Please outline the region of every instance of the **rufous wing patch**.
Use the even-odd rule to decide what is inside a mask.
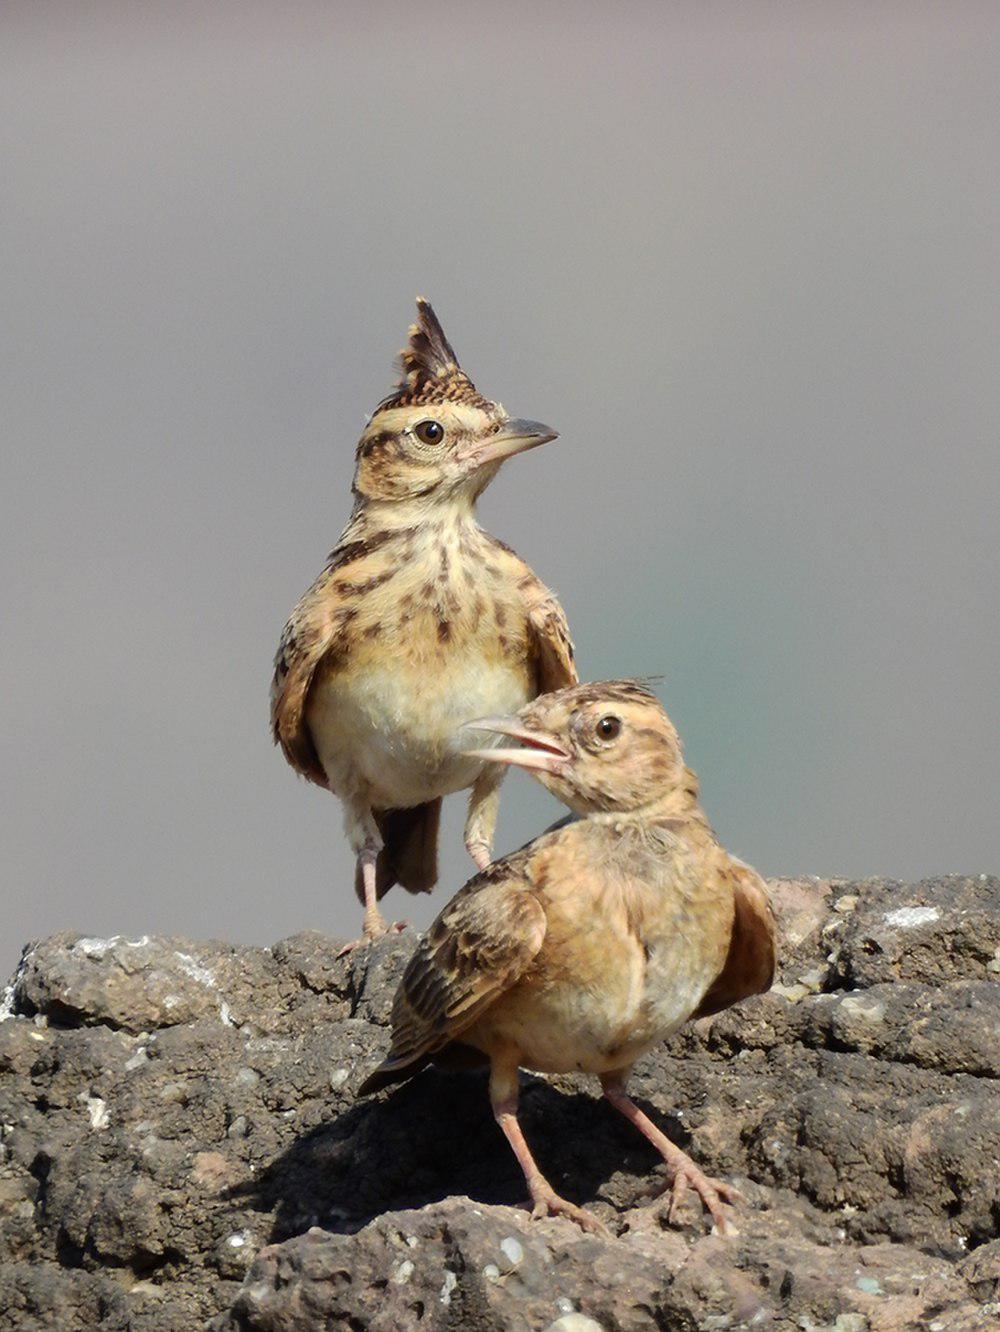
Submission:
[[[726,872],[732,877],[734,893],[734,922],[727,956],[722,970],[703,999],[693,1018],[709,1016],[753,995],[766,992],[773,982],[776,964],[776,929],[773,911],[763,882],[753,869],[730,857]]]

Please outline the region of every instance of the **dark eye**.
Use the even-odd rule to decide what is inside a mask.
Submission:
[[[615,738],[620,734],[621,728],[621,720],[616,716],[612,715],[608,715],[601,718],[598,722],[596,728],[597,735],[603,740],[611,740]]]
[[[416,424],[414,431],[418,438],[426,444],[433,445],[440,443],[444,436],[444,427],[437,421],[429,419]]]

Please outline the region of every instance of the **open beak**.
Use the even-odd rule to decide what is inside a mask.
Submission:
[[[476,469],[488,463],[497,463],[517,454],[531,449],[557,438],[557,432],[547,425],[531,420],[512,418],[505,422],[499,432],[476,444],[456,457],[459,462],[471,464],[471,468]]]
[[[510,737],[522,742],[525,748],[488,748],[464,751],[466,757],[473,757],[551,773],[562,772],[573,756],[551,735],[526,728],[517,716],[507,717],[488,717],[465,723],[469,729],[485,731]]]

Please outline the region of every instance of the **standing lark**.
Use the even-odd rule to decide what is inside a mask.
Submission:
[[[377,901],[396,881],[412,893],[430,891],[436,882],[438,828],[442,796],[471,787],[465,844],[480,869],[490,862],[502,767],[469,755],[464,723],[487,712],[512,712],[537,695],[577,681],[566,620],[557,600],[516,554],[477,525],[474,503],[506,459],[557,437],[555,431],[537,422],[511,418],[500,405],[481,396],[461,367],[430,305],[421,298],[407,348],[400,355],[401,381],[372,415],[357,446],[353,513],[325,568],[296,606],[284,630],[275,662],[271,709],[273,735],[296,771],[339,797],[344,804],[347,835],[357,856],[356,890],[364,905],[364,942],[386,931]]]
[[[480,751],[477,757],[526,767],[578,815],[476,875],[446,906],[412,955],[394,1000],[390,1054],[360,1088],[361,1095],[412,1075],[434,1058],[452,1062],[469,1046],[488,1057],[493,1111],[525,1175],[536,1215],[564,1214],[591,1230],[604,1230],[591,1214],[560,1197],[539,1171],[517,1122],[518,1069],[597,1074],[606,1097],[659,1151],[668,1167],[669,1220],[688,1187],[698,1194],[721,1233],[727,1229],[723,1204],[740,1198],[735,1188],[707,1176],[626,1096],[625,1085],[635,1061],[692,1017],[706,1016],[770,987],[775,965],[774,921],[760,876],[719,846],[698,804],[696,779],[684,765],[678,737],[657,698],[631,681],[571,687],[527,704],[516,717],[481,720],[480,727],[521,740],[525,748]]]

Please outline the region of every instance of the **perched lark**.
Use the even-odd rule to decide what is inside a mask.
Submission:
[[[442,911],[410,960],[393,1003],[391,1052],[360,1089],[360,1095],[409,1077],[431,1060],[452,1061],[472,1047],[489,1058],[492,1109],[524,1172],[536,1215],[566,1214],[587,1229],[603,1229],[593,1216],[557,1195],[538,1169],[517,1122],[518,1067],[553,1073],[580,1071],[599,1075],[606,1099],[652,1142],[668,1164],[670,1220],[688,1187],[697,1192],[721,1232],[727,1228],[723,1205],[740,1197],[733,1187],[709,1178],[626,1096],[625,1083],[636,1060],[691,1018],[711,1014],[771,986],[775,961],[774,917],[760,876],[719,846],[698,804],[696,779],[684,765],[678,736],[658,700],[639,684],[618,681],[572,687],[537,699],[511,718],[483,719],[477,726],[521,740],[525,747],[479,751],[477,757],[528,768],[577,815],[471,879]]]
[[[460,366],[429,303],[418,299],[418,316],[400,359],[402,380],[373,413],[357,447],[353,513],[326,567],[292,612],[278,648],[272,687],[272,730],[292,767],[340,797],[345,807],[347,834],[358,858],[355,887],[364,904],[364,938],[376,937],[387,929],[376,902],[395,881],[411,892],[431,891],[437,876],[437,834],[442,796],[472,787],[464,841],[480,869],[490,862],[502,769],[470,754],[463,723],[484,713],[515,710],[540,693],[577,680],[565,617],[555,597],[511,549],[479,528],[474,503],[506,459],[557,437],[546,424],[511,418],[500,405],[480,395]]]

